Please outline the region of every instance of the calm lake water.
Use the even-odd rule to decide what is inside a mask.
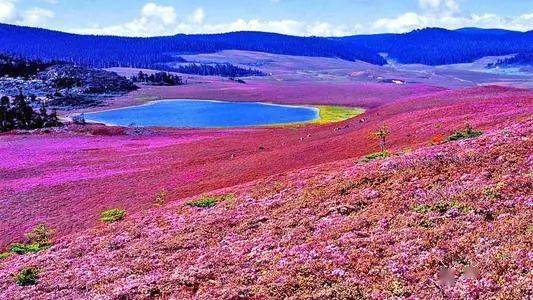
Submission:
[[[183,127],[208,128],[215,127],[239,127],[280,124],[311,121],[319,118],[319,112],[317,108],[298,106],[277,105],[253,102],[230,102],[199,100],[163,100],[137,106],[85,114],[85,120],[104,123],[111,125],[132,126]]]

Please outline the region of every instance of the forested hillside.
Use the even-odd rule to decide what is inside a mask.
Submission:
[[[520,53],[512,57],[504,59],[501,59],[494,63],[489,64],[487,67],[490,68],[502,67],[523,66],[533,66],[533,52],[528,52],[530,53]]]
[[[76,35],[41,29],[1,24],[0,29],[0,51],[30,58],[37,58],[43,60],[59,60],[89,65],[97,67],[112,67],[116,66],[137,67],[149,67],[153,64],[181,60],[176,54],[191,53],[210,53],[228,49],[256,51],[271,53],[303,56],[336,57],[348,60],[360,60],[375,64],[385,64],[384,60],[375,52],[357,47],[346,47],[344,43],[325,38],[307,37],[297,37],[271,33],[251,32],[240,32],[210,35],[179,35],[164,37],[142,38],[133,38],[102,36]]]
[[[29,60],[13,57],[8,56],[0,53],[0,77],[20,77],[27,78],[36,74],[55,64],[54,62],[47,63],[37,60]]]
[[[469,62],[487,56],[533,52],[533,32],[519,32],[490,29],[466,28],[453,31],[439,28],[429,28],[402,34],[361,35],[338,38],[310,37],[301,37],[259,32],[237,32],[221,34],[179,35],[162,37],[143,38],[79,35],[41,29],[0,24],[0,52],[46,61],[58,60],[97,67],[129,67],[150,68],[166,63],[183,61],[179,54],[213,53],[224,50],[241,50],[290,55],[318,57],[333,57],[351,61],[359,60],[378,65],[387,64],[379,53],[388,53],[389,57],[401,63],[419,63],[429,65],[438,65]]]
[[[409,64],[416,63],[430,65],[440,65],[471,62],[486,56],[494,56],[533,51],[533,31],[524,33],[511,31],[490,29],[466,28],[453,31],[439,28],[429,28],[421,30],[416,30],[409,33],[400,34],[363,35],[340,38],[335,39],[348,43],[353,47],[364,47],[378,52],[388,53],[391,58],[401,63]]]

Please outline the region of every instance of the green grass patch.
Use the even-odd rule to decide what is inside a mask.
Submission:
[[[365,111],[364,109],[358,108],[339,106],[316,106],[319,110],[319,114],[320,118],[313,123],[319,124],[323,124],[339,122],[355,117],[364,113]]]
[[[477,131],[472,128],[468,125],[465,129],[461,131],[457,131],[447,138],[448,141],[455,141],[474,138],[481,136],[484,133],[481,131]]]
[[[123,220],[126,214],[126,210],[116,209],[111,209],[101,212],[101,215],[100,220],[104,222],[111,223]]]
[[[411,294],[411,293],[408,289],[405,284],[398,280],[394,280],[390,285],[389,289],[392,295],[403,298],[405,297],[409,297]]]
[[[502,190],[505,186],[505,184],[503,183],[499,183],[494,186],[488,186],[483,188],[483,194],[487,197],[493,199],[502,199],[503,197]]]
[[[36,253],[42,250],[46,249],[50,247],[50,244],[32,243],[25,244],[21,243],[15,243],[10,246],[10,252],[22,255],[30,253]]]
[[[8,252],[2,252],[4,253],[0,253],[0,260],[2,260],[8,258],[11,254]]]
[[[39,277],[39,271],[37,268],[33,267],[29,267],[21,270],[15,277],[16,284],[20,286],[28,286],[37,284]]]
[[[55,231],[44,224],[38,225],[29,232],[25,234],[29,242],[25,243],[15,243],[11,245],[9,251],[17,254],[22,255],[30,253],[36,253],[42,250],[49,248],[52,244],[52,237]]]
[[[234,195],[232,194],[225,194],[227,195],[213,196],[202,196],[200,199],[188,202],[187,205],[194,207],[207,208],[213,207],[217,205],[220,202],[226,201],[230,201],[234,199]]]
[[[45,224],[39,224],[29,232],[25,234],[25,235],[31,243],[37,243],[43,245],[49,245],[51,244],[51,240],[54,234],[55,230],[51,228],[50,228]]]
[[[364,109],[358,108],[339,106],[312,106],[319,109],[319,118],[312,121],[298,122],[279,124],[270,125],[269,127],[286,127],[294,129],[310,124],[316,124],[321,125],[330,123],[334,123],[344,121],[362,114],[366,111]]]
[[[362,161],[365,162],[369,162],[377,159],[381,159],[386,158],[391,156],[390,152],[386,151],[382,151],[384,152],[379,152],[370,154],[363,157]]]
[[[422,204],[420,205],[416,205],[411,208],[414,211],[418,213],[423,214],[430,212],[433,210],[433,206],[431,205],[426,204]]]

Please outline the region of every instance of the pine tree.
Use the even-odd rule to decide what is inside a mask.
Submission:
[[[0,132],[9,130],[11,126],[12,121],[10,117],[11,116],[10,109],[10,101],[8,97],[7,96],[3,96],[0,100]]]
[[[2,132],[14,129],[33,129],[47,127],[53,127],[62,125],[57,115],[57,111],[53,110],[51,114],[48,114],[45,105],[41,105],[39,112],[35,112],[27,102],[26,97],[21,93],[15,97],[11,105],[9,97],[0,97],[0,131]]]
[[[14,111],[16,127],[23,129],[31,129],[32,121],[34,112],[32,108],[28,104],[25,97],[21,91],[14,99],[13,107]]]
[[[44,126],[47,127],[54,127],[61,126],[62,124],[59,120],[56,108],[55,110],[54,108],[50,114],[47,118]]]

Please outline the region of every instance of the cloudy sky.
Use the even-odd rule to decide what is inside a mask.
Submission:
[[[169,35],[179,33],[214,33],[245,30],[255,30],[307,36],[339,36],[366,33],[405,32],[416,28],[433,27],[457,28],[473,26],[487,28],[502,28],[525,31],[533,29],[533,0],[227,0],[155,0],[151,1],[135,0],[0,0],[0,23],[6,23],[42,27],[70,32],[81,33],[139,36]]]

